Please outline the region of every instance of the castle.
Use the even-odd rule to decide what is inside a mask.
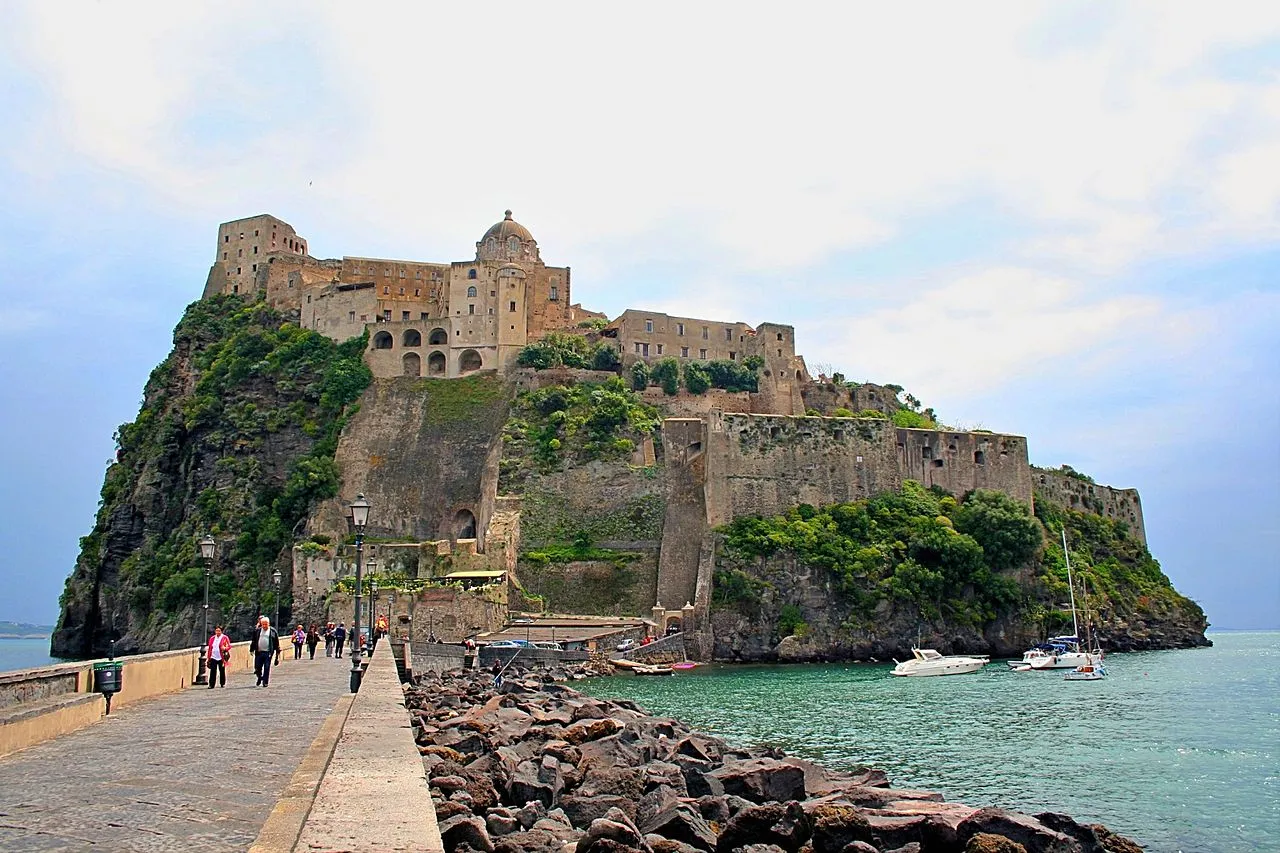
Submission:
[[[995,489],[1031,505],[1035,478],[1043,488],[1067,489],[1052,472],[1032,472],[1025,437],[984,432],[898,428],[887,419],[806,416],[873,409],[890,416],[900,405],[894,389],[867,384],[855,387],[810,377],[790,325],[715,321],[629,308],[612,321],[572,301],[570,267],[546,266],[535,237],[508,212],[476,242],[474,259],[444,263],[353,257],[322,261],[309,255],[307,241],[283,220],[264,215],[223,223],[204,293],[258,293],[278,309],[296,312],[303,326],[340,341],[369,331],[365,360],[378,381],[341,439],[337,453],[346,501],[361,491],[382,508],[379,533],[425,544],[404,551],[410,574],[435,573],[425,567],[440,555],[473,570],[513,571],[521,541],[520,499],[499,494],[498,475],[505,404],[453,433],[432,424],[420,392],[395,382],[402,377],[454,378],[495,373],[526,389],[564,380],[553,371],[516,370],[521,349],[555,331],[587,334],[616,348],[623,365],[673,358],[682,363],[756,359],[758,390],[667,396],[652,387],[644,395],[664,409],[661,476],[620,486],[572,476],[555,483],[556,499],[584,516],[609,505],[619,512],[647,495],[664,507],[660,529],[651,541],[629,543],[654,554],[648,594],[673,606],[692,601],[700,619],[707,611],[714,560],[714,528],[744,514],[779,514],[800,503],[818,504],[855,500],[900,487],[907,478],[962,494],[977,488]],[[295,556],[295,589],[327,584],[341,571],[336,553],[319,576],[316,560]],[[313,530],[341,532],[343,502],[331,501],[310,519]],[[1143,533],[1137,495],[1126,492],[1105,504]],[[633,466],[652,466],[656,460],[652,444],[638,450]],[[1086,500],[1100,499],[1091,487]]]

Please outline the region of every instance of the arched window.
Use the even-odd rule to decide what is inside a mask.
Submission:
[[[431,353],[428,358],[428,375],[435,376],[443,376],[446,372],[447,365],[446,360],[446,355],[442,352],[437,351]]]
[[[421,332],[415,329],[407,329],[403,335],[403,345],[406,347],[417,347],[421,346]]]
[[[474,515],[470,510],[464,509],[458,511],[455,517],[455,522],[454,526],[456,539],[476,539],[476,520]]]
[[[483,366],[482,357],[475,349],[467,349],[461,355],[459,365],[460,372],[464,374],[478,370]]]
[[[429,333],[428,343],[431,345],[440,345],[448,343],[448,336],[446,330],[439,328],[435,328]]]
[[[416,352],[410,352],[403,355],[403,375],[413,377],[417,377],[421,375],[421,358]]]
[[[467,292],[467,298],[475,298],[477,295],[477,287],[473,285],[468,287]]]
[[[520,242],[518,238],[514,236],[508,238],[508,251],[510,256],[514,257],[518,255],[520,247]]]
[[[477,271],[474,269],[469,269],[467,278],[473,280],[477,278]]]
[[[373,343],[374,349],[391,349],[393,346],[393,339],[389,332],[381,331],[374,335]]]

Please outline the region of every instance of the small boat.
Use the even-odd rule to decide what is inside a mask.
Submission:
[[[660,665],[638,667],[633,669],[636,675],[647,676],[674,675],[676,671],[670,666]]]
[[[1087,666],[1101,666],[1102,654],[1100,649],[1089,650],[1092,638],[1081,639],[1080,635],[1069,549],[1064,528],[1062,532],[1062,546],[1066,565],[1074,631],[1073,635],[1052,637],[1026,651],[1020,661],[1007,661],[1009,668],[1014,671],[1061,669],[1075,670]]]
[[[684,661],[672,664],[672,669],[683,670],[689,670],[697,667],[697,662],[691,661]]]
[[[913,659],[902,662],[894,662],[898,664],[890,673],[895,676],[933,676],[974,673],[990,662],[988,656],[944,656],[935,650],[912,648]]]
[[[1089,681],[1100,680],[1104,678],[1106,674],[1105,667],[1100,663],[1088,663],[1064,674],[1064,680],[1073,681]]]

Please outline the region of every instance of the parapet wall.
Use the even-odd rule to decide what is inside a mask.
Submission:
[[[1053,471],[1035,468],[1033,472],[1035,490],[1049,500],[1074,510],[1092,513],[1123,522],[1128,525],[1130,532],[1145,545],[1147,541],[1140,497],[1137,489],[1119,489],[1086,481]]]

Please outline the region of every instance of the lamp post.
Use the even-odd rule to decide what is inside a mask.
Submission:
[[[272,575],[275,589],[275,619],[274,624],[278,632],[280,632],[280,599],[281,585],[282,575],[278,568]]]
[[[368,625],[369,623],[370,643],[369,647],[371,651],[376,646],[377,638],[375,626],[377,622],[378,584],[376,578],[371,578],[370,603]]]
[[[360,644],[359,644],[363,578],[362,567],[363,536],[370,512],[370,504],[362,494],[358,494],[356,500],[350,503],[351,522],[355,532],[356,556],[356,589],[354,603],[354,628],[355,635],[351,651],[352,665],[350,680],[350,690],[353,694],[358,691],[362,679]]]
[[[209,598],[209,586],[211,570],[211,564],[216,548],[216,541],[207,533],[199,542],[200,551],[204,564],[204,575],[203,630],[199,655],[198,672],[194,684],[203,685],[208,684],[206,660],[209,633],[208,622]]]

